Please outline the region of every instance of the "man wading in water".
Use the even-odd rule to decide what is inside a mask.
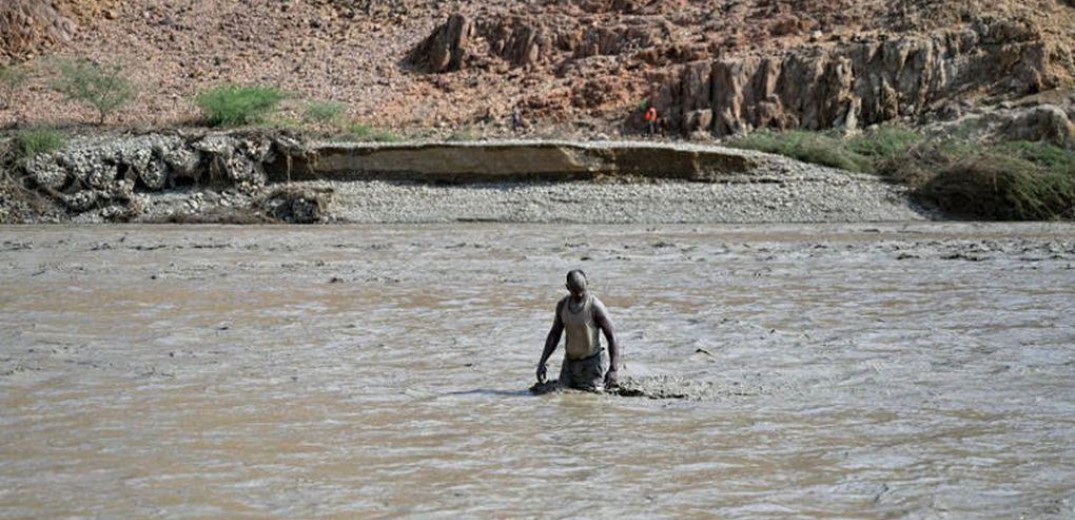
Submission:
[[[612,323],[602,302],[595,296],[588,292],[585,274],[580,270],[572,270],[567,275],[566,287],[570,294],[559,301],[556,308],[554,323],[547,337],[543,353],[538,364],[536,376],[539,384],[545,384],[547,377],[546,363],[557,347],[562,334],[566,329],[565,352],[558,385],[564,387],[597,392],[617,386],[617,368],[619,364],[619,354]],[[609,369],[605,370],[605,350],[600,343],[599,330],[604,334],[608,344]]]

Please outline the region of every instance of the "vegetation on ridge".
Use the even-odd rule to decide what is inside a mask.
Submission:
[[[980,144],[963,140],[946,138],[929,141],[910,149],[886,162],[879,173],[894,181],[909,186],[914,197],[948,213],[966,217],[1000,220],[1038,220],[1075,219],[1075,153],[1047,143],[1020,141],[995,144]]]
[[[319,101],[315,100],[308,102],[305,108],[304,119],[306,122],[318,124],[333,124],[338,123],[347,109],[347,104],[333,101]]]
[[[195,104],[202,110],[206,117],[206,123],[210,126],[235,126],[260,122],[268,115],[275,111],[279,103],[286,97],[282,91],[276,87],[254,86],[242,87],[234,85],[226,85],[217,87],[201,93],[195,97]]]
[[[912,196],[920,202],[957,216],[998,220],[1038,220],[1075,219],[1075,152],[1048,143],[1020,141],[997,143],[982,143],[959,137],[945,136],[931,138],[909,129],[896,126],[883,126],[852,137],[844,137],[832,132],[760,132],[728,141],[729,146],[780,154],[806,162],[858,172],[879,174],[890,181],[908,187]]]
[[[889,124],[847,139],[836,132],[814,132],[799,130],[783,132],[761,131],[729,140],[725,144],[737,148],[750,149],[787,156],[805,162],[857,172],[875,173],[880,163],[922,141],[924,137],[912,130]]]
[[[61,131],[49,128],[40,128],[23,131],[14,139],[17,146],[14,151],[16,160],[27,160],[32,159],[38,155],[52,152],[64,148],[67,144],[67,136]]]

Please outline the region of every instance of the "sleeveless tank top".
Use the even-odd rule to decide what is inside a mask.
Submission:
[[[560,314],[566,334],[565,347],[567,357],[571,359],[580,359],[592,356],[601,351],[599,328],[593,319],[595,307],[603,304],[594,296],[588,293],[580,308],[574,308],[571,302],[571,296],[565,297]]]

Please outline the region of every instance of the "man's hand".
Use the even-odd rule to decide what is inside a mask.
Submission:
[[[618,374],[616,368],[610,368],[605,375],[605,388],[608,389],[614,388],[618,386]]]
[[[543,363],[538,365],[536,373],[537,382],[540,384],[545,384],[547,379],[547,365]]]

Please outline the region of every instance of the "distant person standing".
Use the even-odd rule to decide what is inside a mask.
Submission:
[[[518,106],[514,106],[511,117],[512,129],[515,134],[521,131],[523,124],[522,113]]]
[[[536,375],[539,384],[545,384],[547,377],[547,362],[559,344],[561,336],[566,330],[565,353],[560,372],[559,385],[563,387],[597,392],[618,386],[619,349],[614,335],[613,325],[604,304],[594,295],[588,291],[585,273],[580,270],[572,270],[567,275],[566,287],[570,294],[559,301],[556,308],[553,325],[547,337],[544,349],[538,364]],[[599,339],[602,332],[608,344],[608,363],[606,371],[606,355]]]
[[[646,122],[647,131],[650,136],[654,135],[656,130],[657,116],[657,111],[655,107],[651,103],[643,116]]]

